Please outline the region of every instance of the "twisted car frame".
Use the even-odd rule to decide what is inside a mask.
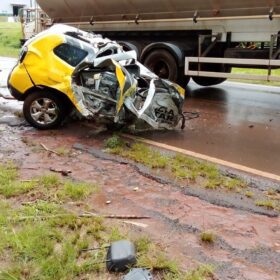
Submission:
[[[95,34],[86,32],[66,25],[55,25],[49,29],[28,40],[23,47],[17,64],[11,72],[8,81],[8,87],[12,95],[18,100],[24,101],[23,112],[26,120],[34,127],[38,129],[50,129],[55,128],[62,124],[67,115],[74,109],[84,118],[99,120],[110,126],[124,126],[141,122],[155,129],[173,129],[183,120],[182,109],[185,92],[180,86],[167,80],[161,79],[138,62],[135,51],[125,52],[119,44]]]

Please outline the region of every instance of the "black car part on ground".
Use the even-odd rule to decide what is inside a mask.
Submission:
[[[136,250],[134,245],[132,242],[125,240],[120,240],[122,241],[117,241],[111,244],[107,253],[107,267],[108,271],[113,272],[121,272],[125,271],[130,267],[131,267],[136,264]]]

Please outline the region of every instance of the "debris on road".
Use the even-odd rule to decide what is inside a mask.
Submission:
[[[129,267],[131,267],[136,264],[136,250],[134,245],[132,242],[125,240],[120,240],[122,241],[117,241],[111,244],[107,253],[107,268],[109,272],[122,272],[126,271]]]
[[[73,172],[70,170],[65,170],[53,168],[51,167],[49,170],[56,173],[60,173],[61,175],[66,177],[67,176]]]
[[[125,280],[152,280],[153,278],[151,272],[145,269],[139,268],[135,269],[133,269],[122,279]]]
[[[44,150],[50,153],[55,154],[59,156],[60,156],[58,152],[55,151],[48,148],[45,144],[41,143],[40,144]]]

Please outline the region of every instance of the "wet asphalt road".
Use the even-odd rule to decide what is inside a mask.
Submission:
[[[187,128],[183,131],[157,132],[144,133],[140,135],[156,141],[210,156],[240,164],[253,168],[280,175],[280,88],[256,85],[251,85],[227,82],[215,87],[200,87],[191,82],[187,90],[187,96],[184,111],[198,113],[198,118],[187,121]],[[9,72],[17,60],[0,57],[0,93],[7,94],[6,81]],[[5,111],[9,110],[14,111],[21,107],[16,101],[0,102],[0,107],[5,107]],[[193,117],[192,113],[186,116]]]
[[[187,126],[184,131],[170,132],[151,132],[139,135],[150,139],[177,147],[203,154],[264,171],[280,175],[280,88],[255,85],[247,85],[229,82],[226,82],[221,85],[214,87],[203,88],[198,86],[194,83],[190,83],[188,90],[188,96],[185,105],[184,110],[188,112],[196,112],[200,114],[198,118],[187,121]],[[187,116],[193,116],[188,113]]]

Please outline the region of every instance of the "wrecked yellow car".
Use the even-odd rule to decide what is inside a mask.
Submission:
[[[124,126],[134,124],[140,121],[155,129],[173,129],[183,120],[182,109],[184,98],[184,90],[176,84],[159,78],[136,60],[136,55],[134,51],[125,52],[119,44],[95,34],[82,31],[76,28],[63,25],[55,25],[49,29],[28,40],[22,49],[18,63],[12,71],[8,79],[8,86],[11,93],[16,99],[24,101],[23,112],[26,120],[34,127],[40,129],[51,129],[61,125],[69,113],[75,109],[83,118],[101,120],[108,125]]]

